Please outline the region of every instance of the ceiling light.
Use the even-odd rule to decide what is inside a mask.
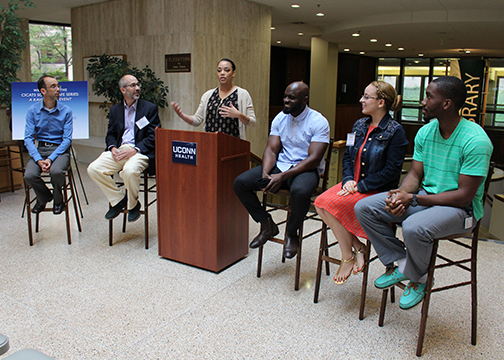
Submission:
[[[362,55],[366,53],[364,51],[360,51],[362,52],[360,52],[358,53]]]
[[[296,35],[302,36],[305,34],[302,32],[300,32]]]
[[[404,48],[403,47],[399,47],[398,50],[400,51],[404,51]]]
[[[276,43],[278,44],[280,44],[283,43],[279,40],[278,39]]]
[[[419,57],[423,57],[425,55],[423,53],[419,53],[418,55]]]
[[[344,51],[347,52],[351,50],[349,48],[345,48]]]
[[[275,27],[273,26],[272,25],[270,29],[272,30],[275,30]]]
[[[296,4],[292,4],[291,7],[294,8],[300,8],[300,5]]]
[[[466,52],[467,54],[472,52],[469,50],[465,50],[465,54]]]
[[[325,16],[325,14],[320,12],[316,14],[316,16],[321,17]]]
[[[414,63],[417,64],[421,61],[415,60]]]
[[[387,47],[391,47],[392,45],[392,43],[388,42],[390,43],[386,43],[385,46]]]
[[[378,41],[377,39],[369,39],[371,40],[369,41],[374,43]]]
[[[352,33],[352,36],[355,37],[359,37],[360,35],[360,31]]]

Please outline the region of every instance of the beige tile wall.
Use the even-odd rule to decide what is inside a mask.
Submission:
[[[231,58],[237,65],[235,84],[247,89],[252,96],[258,121],[257,128],[249,128],[247,135],[252,151],[261,156],[266,143],[268,126],[270,48],[271,8],[243,0],[117,0],[72,9],[74,80],[83,80],[83,57],[104,54],[125,54],[132,65],[141,68],[148,64],[170,89],[168,100],[178,102],[185,113],[195,113],[201,96],[208,89],[218,86],[216,67],[218,60],[224,57]],[[178,73],[168,74],[164,72],[164,55],[179,53],[192,53],[191,73]],[[96,104],[90,104],[90,136],[106,136],[106,121],[104,113]],[[159,110],[163,127],[172,129],[195,130],[177,117],[172,108]]]

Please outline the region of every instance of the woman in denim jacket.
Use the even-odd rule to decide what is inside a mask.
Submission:
[[[390,84],[382,81],[374,81],[366,87],[365,92],[360,100],[363,114],[367,116],[358,120],[353,127],[354,144],[351,144],[352,134],[347,141],[347,149],[343,157],[343,177],[342,182],[323,193],[316,199],[315,204],[317,212],[333,232],[340,245],[342,257],[341,263],[334,278],[334,282],[339,285],[346,283],[353,270],[354,274],[361,273],[365,265],[364,256],[364,244],[359,241],[358,237],[368,238],[355,217],[354,206],[361,199],[379,192],[386,191],[397,187],[408,142],[403,127],[389,115],[389,111],[399,110],[401,106],[401,97]]]

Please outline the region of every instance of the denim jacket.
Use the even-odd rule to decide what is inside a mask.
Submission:
[[[359,192],[364,193],[371,191],[387,191],[391,189],[397,188],[401,172],[403,161],[408,143],[403,127],[397,122],[387,113],[382,119],[379,124],[370,134],[369,138],[363,148],[361,155],[361,166],[359,178],[357,186]],[[354,145],[348,147],[343,157],[343,176],[342,185],[351,180],[355,180],[355,160],[359,149],[362,145],[364,141],[371,122],[371,117],[367,117],[357,120],[353,127],[352,131],[355,135],[355,140]]]

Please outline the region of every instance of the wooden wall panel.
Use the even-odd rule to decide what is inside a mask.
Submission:
[[[236,84],[248,90],[252,97],[258,121],[257,128],[250,128],[247,134],[253,151],[262,151],[267,140],[268,118],[270,41],[271,11],[269,7],[243,0],[119,0],[73,8],[72,13],[74,64],[74,80],[82,80],[84,75],[82,57],[104,54],[125,54],[132,65],[141,68],[147,65],[171,88],[167,101],[177,101],[185,112],[191,114],[196,111],[202,94],[208,89],[218,86],[216,67],[218,60],[229,56],[237,65]],[[178,53],[192,53],[191,73],[164,73],[164,55]],[[107,122],[104,112],[93,102],[90,106],[90,136],[105,137]],[[178,118],[172,108],[159,110],[163,128],[202,131],[202,127],[194,129]],[[226,19],[225,25],[221,19]]]

